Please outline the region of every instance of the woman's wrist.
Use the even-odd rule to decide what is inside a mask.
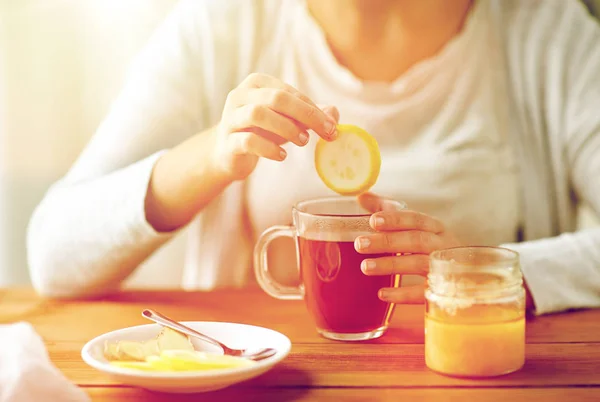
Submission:
[[[185,225],[215,197],[225,189],[232,181],[225,172],[221,171],[213,156],[216,143],[215,136],[215,130],[211,129],[194,136],[168,151],[160,157],[154,166],[148,187],[145,205],[147,221],[159,232],[167,232],[176,230]]]
[[[205,133],[206,141],[204,145],[206,150],[206,163],[198,166],[199,169],[195,172],[196,177],[195,180],[200,180],[204,178],[209,177],[216,182],[230,184],[236,180],[231,173],[231,172],[224,168],[222,161],[219,159],[217,150],[218,146],[218,125]]]

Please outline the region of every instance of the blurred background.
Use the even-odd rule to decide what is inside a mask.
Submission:
[[[29,284],[25,247],[26,228],[31,213],[49,186],[64,175],[94,132],[123,83],[129,64],[153,31],[178,0],[0,0],[0,286]],[[166,253],[149,262],[146,271],[172,257],[177,259],[168,261],[177,269],[181,267],[182,252],[178,253],[168,247]],[[131,280],[141,285],[151,283],[152,276],[139,273]],[[174,282],[173,286],[181,276],[173,274]]]
[[[96,129],[122,84],[130,62],[177,0],[0,0],[0,287],[29,284],[25,247],[26,229],[30,215],[48,187],[65,173]],[[176,286],[180,275],[173,275],[174,283],[153,283],[151,271],[162,264],[169,264],[175,272],[182,267],[184,233],[148,262],[129,282],[141,286]],[[598,224],[591,214],[584,210],[580,216],[581,226],[590,226]],[[587,5],[598,14],[600,10],[600,0],[587,0]]]

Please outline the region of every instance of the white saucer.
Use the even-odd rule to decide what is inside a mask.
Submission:
[[[266,372],[284,359],[289,353],[291,349],[291,342],[285,335],[272,330],[260,327],[235,323],[215,322],[182,322],[182,323],[207,335],[219,340],[229,347],[239,349],[268,347],[276,349],[277,353],[273,356],[248,367],[230,369],[187,372],[150,372],[133,370],[121,368],[110,365],[103,355],[105,342],[125,340],[143,341],[156,337],[162,327],[157,324],[142,325],[114,331],[101,335],[88,342],[82,349],[82,358],[89,365],[100,371],[105,372],[122,384],[144,388],[150,390],[172,393],[194,393],[218,390],[258,376]],[[219,348],[193,338],[192,342],[196,349],[209,352],[222,353]]]

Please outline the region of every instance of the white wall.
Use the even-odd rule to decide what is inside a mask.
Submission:
[[[49,185],[64,174],[93,133],[121,85],[129,62],[145,42],[152,31],[177,0],[0,0],[0,100],[0,142],[0,285],[28,283],[25,252],[25,231],[31,212]],[[175,269],[174,283],[178,280]],[[162,259],[174,264],[179,262]]]
[[[2,52],[5,34],[5,26],[2,22],[1,11],[0,7],[0,285],[1,286],[3,277],[2,272],[2,267],[6,264],[8,253],[8,246],[7,231],[8,225],[6,217],[7,213],[7,208],[5,205],[5,194],[7,194],[2,166],[2,161],[7,160],[8,148],[1,145],[5,143],[7,134],[6,125],[7,116],[6,103],[6,91],[1,89],[6,87],[5,58]]]

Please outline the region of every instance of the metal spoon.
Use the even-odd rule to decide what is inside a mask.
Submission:
[[[233,349],[228,347],[222,343],[208,336],[203,334],[161,314],[152,310],[147,309],[142,311],[142,316],[161,325],[168,327],[185,334],[220,347],[226,355],[236,356],[245,358],[256,361],[262,360],[270,357],[276,354],[277,350],[270,348],[266,348],[253,350],[245,349]]]

